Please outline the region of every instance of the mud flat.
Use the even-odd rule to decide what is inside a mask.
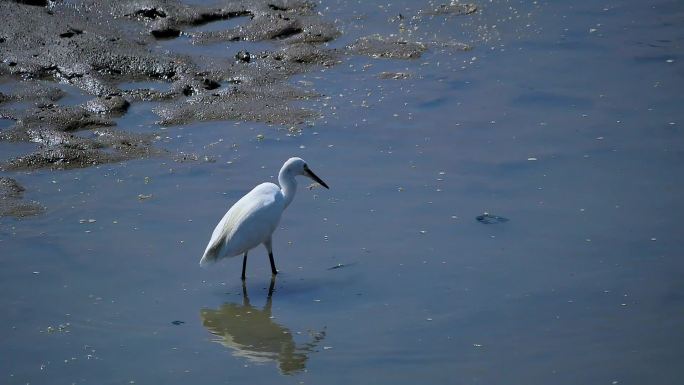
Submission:
[[[327,21],[310,1],[220,1],[214,6],[189,5],[175,0],[127,0],[114,2],[83,0],[77,2],[45,1],[8,1],[0,3],[0,14],[9,15],[0,26],[0,112],[0,141],[37,143],[39,148],[36,152],[9,159],[0,159],[0,171],[10,172],[85,167],[167,153],[154,146],[154,136],[127,132],[126,127],[116,128],[116,118],[126,114],[131,104],[142,101],[159,102],[154,109],[161,125],[184,125],[195,121],[226,120],[252,121],[293,126],[311,122],[319,116],[319,112],[297,105],[293,102],[318,98],[319,94],[288,84],[292,76],[317,68],[335,66],[345,55],[365,55],[377,58],[416,59],[428,48],[428,44],[375,35],[362,38],[344,48],[332,49],[325,45],[342,34],[333,22]],[[242,42],[254,44],[255,51],[242,50],[230,59],[196,57],[155,49],[159,42],[177,38],[188,39],[195,45]],[[68,85],[82,92],[89,100],[73,105],[64,102],[66,94],[58,84]],[[198,26],[225,20],[239,20],[240,26],[222,30],[198,31]],[[444,5],[438,11],[459,14],[475,12],[474,6]],[[121,85],[152,82],[167,85],[164,90],[125,87]],[[258,49],[257,42],[271,42],[275,48],[270,50]]]

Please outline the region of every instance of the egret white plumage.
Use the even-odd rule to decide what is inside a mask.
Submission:
[[[243,254],[242,279],[245,279],[246,262],[249,250],[261,244],[265,246],[268,252],[273,276],[277,274],[272,249],[272,235],[276,228],[283,212],[293,200],[297,186],[296,176],[300,175],[308,177],[328,189],[328,185],[312,172],[305,161],[297,157],[293,157],[286,161],[279,172],[278,179],[280,186],[269,182],[260,184],[236,202],[225,214],[214,230],[199,265],[204,266],[222,259],[237,256]]]

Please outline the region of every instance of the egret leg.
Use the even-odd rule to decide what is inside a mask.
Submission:
[[[278,273],[278,272],[275,266],[273,254],[272,252],[269,252],[269,256],[272,273],[272,275],[277,275]]]
[[[272,241],[270,237],[268,240],[264,242],[264,244],[268,252],[272,273],[272,275],[277,275],[278,272],[275,266],[273,254],[272,249]]]
[[[241,278],[244,282],[245,278],[246,267],[247,257],[248,253],[246,252],[245,251],[243,259],[242,270]]]

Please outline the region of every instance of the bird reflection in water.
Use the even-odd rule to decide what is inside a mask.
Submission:
[[[272,317],[272,298],[276,279],[271,279],[267,300],[262,310],[251,306],[244,281],[242,285],[243,295],[243,304],[225,303],[218,309],[201,309],[201,316],[204,326],[213,334],[219,337],[215,341],[233,350],[233,356],[242,357],[252,362],[261,363],[273,361],[277,363],[282,374],[294,374],[304,370],[308,356],[325,337],[325,331],[311,333],[311,341],[298,346],[295,341],[290,330],[276,323]]]

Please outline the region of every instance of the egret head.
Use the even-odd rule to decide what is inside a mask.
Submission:
[[[283,170],[291,174],[292,176],[301,175],[305,176],[313,180],[318,183],[324,187],[329,189],[328,185],[316,175],[311,170],[303,159],[296,157],[294,157],[287,160],[283,166]]]

